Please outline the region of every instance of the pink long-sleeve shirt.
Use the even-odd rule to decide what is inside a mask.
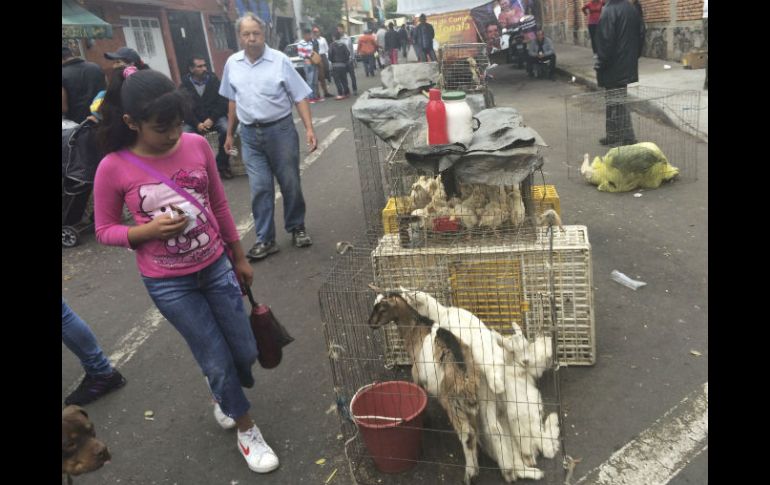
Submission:
[[[240,239],[217,170],[214,155],[207,141],[197,134],[183,133],[179,144],[170,154],[159,157],[138,156],[142,161],[165,175],[196,198],[216,219],[221,232],[221,237],[207,217],[186,199],[162,182],[113,152],[104,157],[97,170],[94,185],[94,201],[96,237],[101,244],[131,248],[128,238],[129,226],[124,224],[122,210],[124,201],[137,225],[144,224],[169,211],[171,205],[191,208],[195,215],[196,226],[187,228],[183,234],[166,240],[158,239],[145,242],[134,248],[138,268],[142,275],[154,278],[176,277],[194,273],[213,263],[224,251],[223,241],[228,244]]]

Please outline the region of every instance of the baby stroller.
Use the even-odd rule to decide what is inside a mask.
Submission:
[[[101,158],[98,153],[94,134],[97,123],[86,119],[83,123],[65,128],[64,122],[62,128],[62,247],[72,248],[78,244],[80,233],[93,228],[93,214],[84,217],[92,191],[96,169]]]

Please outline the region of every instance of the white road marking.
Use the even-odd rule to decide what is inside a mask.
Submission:
[[[318,126],[322,125],[330,121],[336,117],[336,115],[330,115],[330,116],[318,118],[313,118],[312,120],[313,126],[314,128]],[[296,124],[300,122],[302,118],[293,118],[294,123]]]
[[[153,307],[146,311],[142,318],[141,323],[134,327],[116,343],[117,350],[108,357],[115,368],[123,367],[135,354],[138,349],[160,326],[164,319],[157,308]],[[348,128],[336,128],[319,144],[317,149],[306,157],[300,166],[300,175],[321,156],[321,154]],[[238,232],[241,238],[254,228],[253,216],[250,214],[236,225]],[[76,388],[83,376],[82,374],[77,381],[70,385],[66,392],[68,394]],[[276,202],[281,196],[280,190],[276,189]],[[329,120],[335,116],[327,117]]]
[[[708,381],[699,390],[692,393],[658,419],[654,424],[616,452],[605,462],[577,481],[574,485],[665,485],[691,461],[707,448],[708,430]]]

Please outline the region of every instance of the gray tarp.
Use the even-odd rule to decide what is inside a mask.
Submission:
[[[548,145],[535,130],[524,125],[521,115],[514,108],[503,107],[486,109],[475,115],[481,123],[465,152],[458,145],[430,146],[418,142],[424,139],[424,135],[414,138],[417,143],[413,148],[407,148],[405,155],[410,165],[428,172],[439,173],[452,167],[457,182],[493,185],[511,185],[518,184],[542,165],[543,160],[539,153],[539,147]]]
[[[461,145],[427,146],[425,111],[428,100],[420,91],[434,85],[438,78],[437,63],[413,63],[406,65],[390,65],[381,74],[383,88],[373,88],[361,95],[351,109],[355,118],[368,126],[377,136],[393,148],[404,147],[408,162],[416,168],[433,173],[439,173],[452,168],[458,182],[497,185],[515,185],[544,164],[539,152],[539,146],[548,146],[537,132],[523,123],[523,119],[515,108],[485,108],[484,94],[470,94],[465,99],[480,124],[468,148]]]

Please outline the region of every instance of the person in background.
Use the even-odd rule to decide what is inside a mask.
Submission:
[[[419,20],[417,16],[412,19],[412,26],[410,32],[410,42],[415,52],[416,57],[418,62],[422,62],[423,57],[423,53],[417,38],[417,28],[419,25]]]
[[[311,89],[311,98],[307,101],[311,104],[324,100],[324,98],[320,98],[318,94],[318,84],[317,80],[318,72],[318,66],[312,63],[311,58],[314,51],[313,46],[310,29],[305,28],[302,31],[303,40],[297,44],[297,52],[299,57],[303,58],[304,63],[305,81]]]
[[[62,297],[62,341],[72,353],[76,355],[86,374],[76,389],[65,398],[64,405],[76,405],[83,406],[92,402],[107,394],[124,386],[127,381],[111,364],[101,349],[95,336],[90,328],[67,304]]]
[[[218,134],[218,152],[216,157],[217,167],[222,178],[230,180],[233,176],[229,166],[229,155],[225,152],[224,147],[228,124],[227,115],[228,100],[219,94],[220,81],[215,74],[208,72],[206,60],[201,56],[193,56],[188,62],[188,74],[183,77],[180,88],[189,94],[192,104],[189,115],[182,129],[186,132],[204,135],[213,128]]]
[[[115,69],[126,66],[133,66],[140,70],[151,69],[141,58],[137,52],[133,49],[128,47],[120,47],[117,51],[110,53],[104,53],[105,58],[113,61],[113,68]]]
[[[377,52],[376,61],[380,69],[382,69],[384,65],[383,60],[385,53],[384,54],[385,38],[387,31],[384,25],[380,25],[376,33],[377,47],[378,45]]]
[[[528,46],[527,71],[530,77],[534,77],[534,63],[550,59],[548,79],[554,80],[556,60],[556,56],[554,48],[550,38],[546,37],[542,29],[538,29],[535,40],[531,41]]]
[[[346,44],[342,39],[342,35],[338,32],[334,33],[334,41],[331,46],[329,56],[332,67],[332,72],[338,94],[335,99],[340,100],[348,98],[350,94],[350,90],[347,81],[348,66],[350,61],[350,52]]]
[[[337,32],[341,34],[341,39],[346,45],[350,53],[350,59],[347,68],[348,75],[350,76],[353,95],[357,95],[357,83],[355,70],[356,66],[355,52],[353,45],[352,38],[346,34],[344,25],[341,23],[337,25]]]
[[[400,46],[399,34],[395,30],[392,22],[388,24],[388,30],[385,36],[385,51],[389,59],[389,64],[398,64],[398,53]]]
[[[62,116],[77,123],[82,123],[90,114],[90,105],[99,92],[106,89],[106,85],[104,73],[98,64],[86,61],[82,58],[73,56],[72,50],[68,47],[62,47]]]
[[[318,148],[309,105],[305,98],[311,95],[311,90],[294,68],[286,55],[267,46],[265,42],[266,23],[253,13],[245,13],[236,23],[239,38],[244,49],[230,56],[226,62],[219,93],[229,99],[228,110],[229,125],[225,148],[228,152],[232,146],[235,121],[240,121],[242,155],[249,179],[252,212],[257,241],[245,256],[252,260],[261,260],[278,251],[274,218],[275,206],[275,182],[276,178],[282,195],[284,228],[291,236],[295,248],[305,248],[313,243],[305,228],[306,207],[301,185],[299,139],[292,115],[295,106],[305,128],[308,153]]]
[[[628,145],[637,143],[630,115],[627,108],[627,85],[638,81],[638,60],[641,55],[645,30],[642,20],[634,6],[627,0],[609,0],[602,13],[597,30],[597,59],[595,65],[597,85],[606,89],[606,136],[599,140],[602,145]]]
[[[597,57],[596,52],[596,40],[595,42],[596,29],[601,15],[601,11],[604,5],[604,0],[590,0],[584,4],[581,10],[587,17],[589,34],[593,53],[594,59]]]
[[[420,23],[415,30],[415,36],[416,38],[415,43],[420,45],[421,56],[420,61],[423,62],[431,61],[435,62],[437,60],[433,45],[435,34],[433,26],[427,22],[425,14],[420,14],[419,19]]]
[[[321,35],[319,26],[315,25],[311,30],[314,49],[321,56],[321,62],[318,66],[318,81],[323,92],[324,98],[334,97],[328,92],[327,81],[331,80],[330,75],[329,62],[328,58],[329,46],[327,40]],[[320,94],[320,90],[316,92]]]
[[[358,53],[361,57],[364,64],[366,78],[367,77],[375,75],[375,68],[374,53],[377,52],[378,46],[376,38],[371,32],[370,30],[365,30],[363,35],[359,36],[357,45]]]
[[[406,23],[401,25],[398,31],[399,41],[401,48],[402,55],[406,63],[408,45],[409,43],[409,36],[407,32]]]
[[[704,43],[702,48],[708,51],[708,0],[704,0],[703,15],[703,21]],[[703,90],[708,90],[708,56],[706,62],[706,73]]]

